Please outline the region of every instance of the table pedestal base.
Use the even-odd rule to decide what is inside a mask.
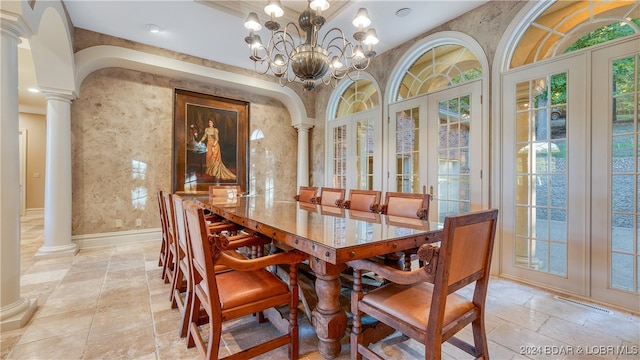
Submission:
[[[341,345],[340,340],[344,336],[347,326],[347,316],[340,305],[339,301],[341,286],[339,278],[341,272],[346,269],[346,265],[333,265],[315,258],[311,258],[310,264],[316,276],[316,291],[318,298],[318,302],[316,307],[312,312],[312,324],[315,330],[319,340],[318,347],[320,354],[327,359],[332,359],[337,357],[341,351]]]

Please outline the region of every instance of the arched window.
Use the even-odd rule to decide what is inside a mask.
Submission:
[[[445,216],[463,213],[486,207],[488,203],[488,177],[482,177],[482,168],[488,165],[488,127],[483,120],[487,118],[481,99],[487,84],[482,81],[483,73],[489,69],[482,47],[470,36],[456,32],[440,32],[428,36],[412,47],[396,67],[388,87],[389,115],[387,138],[388,144],[388,191],[419,193],[429,193],[432,197],[429,214],[429,219],[443,221]]]
[[[427,49],[413,64],[406,72],[400,84],[397,94],[396,101],[410,98],[476,79],[482,77],[482,70],[481,65],[477,57],[464,46],[457,44],[446,44]]]
[[[558,1],[544,10],[536,19],[531,22],[526,30],[519,40],[511,58],[509,68],[514,68],[557,56],[561,54],[606,42],[624,36],[640,33],[640,4],[636,1]]]
[[[332,177],[325,180],[331,186],[340,188],[381,189],[382,160],[380,146],[375,146],[381,142],[381,124],[380,95],[376,85],[367,74],[360,73],[360,79],[355,81],[343,80],[334,91],[327,114],[330,118],[327,125],[327,164],[328,174]]]
[[[353,82],[348,86],[340,96],[340,98],[334,118],[350,115],[363,111],[374,108],[379,106],[379,99],[377,89],[371,81],[367,79],[362,79]]]

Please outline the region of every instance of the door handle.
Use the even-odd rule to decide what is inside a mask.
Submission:
[[[430,192],[429,190],[430,197],[430,201],[433,201],[434,199],[433,190],[433,186],[430,186]]]

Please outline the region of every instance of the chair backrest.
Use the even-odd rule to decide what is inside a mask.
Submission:
[[[363,211],[373,211],[372,205],[377,207],[380,204],[381,192],[377,190],[365,190],[351,189],[349,192],[348,207],[350,210]]]
[[[215,245],[211,246],[203,208],[188,200],[183,202],[185,213],[185,217],[187,233],[187,241],[189,241],[189,249],[191,253],[191,266],[192,274],[190,274],[194,286],[200,286],[205,291],[209,293],[213,299],[219,299],[219,295],[215,275],[214,258],[218,252],[218,250]],[[221,311],[220,306],[216,306],[212,303],[212,308],[219,320],[221,316]],[[214,319],[209,320],[214,322]]]
[[[159,210],[160,220],[161,224],[162,238],[163,242],[167,242],[166,235],[167,231],[166,216],[164,201],[164,192],[158,188],[157,193],[157,198]]]
[[[175,239],[182,252],[186,255],[187,251],[187,237],[185,223],[184,212],[183,199],[179,195],[173,194],[174,221],[176,233],[175,234]]]
[[[329,206],[337,206],[336,201],[339,200],[344,200],[345,194],[345,189],[335,188],[321,187],[321,194],[320,205]]]
[[[166,192],[163,195],[165,213],[166,215],[166,221],[168,242],[169,246],[174,246],[175,235],[176,233],[175,225],[174,221],[175,217],[172,196],[173,198],[173,194]]]
[[[240,186],[226,185],[209,185],[209,197],[213,197],[234,198],[240,195],[241,191]]]
[[[314,187],[300,186],[299,194],[295,195],[295,200],[306,203],[312,203],[315,199],[317,196],[317,192],[318,188]]]
[[[474,303],[481,300],[483,303],[486,293],[498,215],[498,209],[492,209],[460,215],[446,217],[443,230],[434,285],[434,296],[438,293],[442,301],[449,294],[477,280],[474,298]]]
[[[387,192],[385,196],[385,203],[381,208],[381,214],[406,217],[424,219],[428,219],[428,214],[430,195],[428,194],[405,193],[395,192]]]

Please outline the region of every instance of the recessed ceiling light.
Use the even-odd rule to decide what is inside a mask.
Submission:
[[[40,90],[36,88],[31,87],[27,89],[29,92],[34,93],[39,93],[40,91]]]
[[[409,15],[412,11],[412,9],[410,8],[402,8],[398,10],[397,10],[395,14],[396,16],[401,17],[405,17]]]
[[[162,27],[159,26],[155,24],[147,24],[146,27],[147,28],[149,32],[154,33],[159,33],[163,31]]]

